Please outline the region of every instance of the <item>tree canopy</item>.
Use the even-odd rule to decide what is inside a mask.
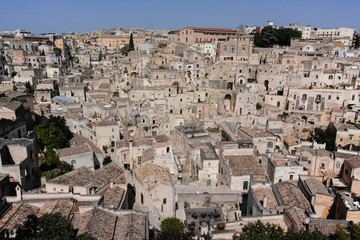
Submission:
[[[108,155],[107,154],[104,158],[103,163],[102,161],[103,165],[104,166],[112,162],[112,160],[110,156]]]
[[[275,45],[286,46],[290,46],[292,37],[293,38],[300,38],[302,34],[300,31],[294,29],[288,28],[283,28],[277,29],[271,26],[267,26],[262,29],[261,33],[259,33],[255,34],[254,39],[254,44],[258,47],[263,47],[265,48],[272,47]]]
[[[176,218],[167,218],[163,220],[162,220],[160,225],[161,231],[158,235],[156,239],[159,240],[187,240],[192,239],[191,235],[193,234],[184,232],[185,226],[181,220]]]
[[[284,229],[277,225],[268,223],[264,224],[259,220],[254,223],[249,223],[248,225],[244,226],[242,234],[239,236],[233,236],[233,240],[325,240],[328,238],[324,234],[319,231],[315,231],[311,232],[304,230],[297,232],[293,232],[289,231],[285,233]]]
[[[325,143],[326,143],[326,149],[330,151],[336,150],[335,149],[336,132],[334,130],[329,127],[325,130],[324,130],[320,128],[315,128],[314,134],[314,138],[317,142],[322,144]]]
[[[42,150],[46,147],[46,149],[59,149],[71,146],[70,145],[70,140],[73,136],[73,135],[66,124],[66,120],[62,117],[58,116],[50,116],[49,120],[47,120],[39,125],[35,126],[35,131],[37,138],[37,140]]]
[[[331,237],[331,239],[342,240],[352,240],[357,239],[355,240],[360,240],[360,228],[359,224],[349,224],[349,226],[345,229],[340,226],[337,226],[336,232],[334,236]]]
[[[134,51],[135,49],[133,39],[133,35],[131,32],[129,42],[129,51]]]
[[[66,173],[73,170],[74,167],[63,161],[60,161],[53,149],[61,149],[70,146],[70,141],[73,136],[72,132],[70,130],[66,124],[66,120],[62,117],[58,116],[50,116],[50,118],[39,125],[35,126],[35,131],[37,138],[38,143],[42,151],[46,150],[43,154],[43,159],[42,163],[41,168],[42,175],[46,177],[47,181],[58,176]]]

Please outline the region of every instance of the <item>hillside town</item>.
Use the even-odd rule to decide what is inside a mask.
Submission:
[[[245,225],[257,223],[272,224],[280,227],[286,232],[296,233],[317,231],[327,238],[360,222],[360,61],[359,36],[354,28],[319,28],[294,24],[279,27],[271,20],[262,26],[240,26],[236,28],[205,28],[188,26],[171,30],[153,30],[137,28],[109,28],[92,32],[59,34],[52,33],[36,34],[21,29],[0,32],[0,239],[21,239],[32,218],[41,219],[54,215],[71,223],[74,239],[121,239],[132,240],[165,239],[162,234],[165,219],[178,219],[190,239],[241,239]]]

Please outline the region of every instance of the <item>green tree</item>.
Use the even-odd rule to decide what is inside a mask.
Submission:
[[[52,166],[56,166],[59,162],[60,161],[56,153],[51,149],[47,149],[44,153],[43,164],[45,164],[50,167]]]
[[[59,149],[71,146],[70,145],[70,139],[74,136],[69,129],[64,118],[59,116],[53,117],[55,116],[50,116],[50,119],[34,127],[37,138],[37,140],[42,150],[46,147],[46,149]]]
[[[350,240],[352,239],[350,235],[350,233],[348,233],[345,229],[338,225],[336,229],[336,231],[333,237],[332,238],[332,239],[337,240]]]
[[[268,224],[270,223],[263,224],[259,219],[257,222],[253,223],[249,223],[248,225],[244,226],[242,234],[239,236],[234,236],[233,239],[236,240],[281,240],[285,237],[284,231],[280,226],[273,224]]]
[[[126,56],[127,56],[130,50],[130,48],[129,44],[126,44],[125,46],[120,49],[120,53]]]
[[[111,157],[107,155],[106,157],[105,155],[103,162],[102,161],[103,165],[104,166],[112,162],[112,161]]]
[[[317,230],[316,230],[312,232],[306,230],[302,230],[298,232],[293,232],[289,231],[287,232],[284,238],[284,240],[326,240],[328,239],[326,235],[325,235],[321,232]]]
[[[161,230],[156,239],[159,240],[188,240],[192,239],[192,235],[193,234],[184,232],[185,226],[181,220],[176,218],[167,218],[163,220],[162,220],[160,226]]]
[[[360,46],[360,34],[356,34],[354,37],[354,48],[358,49]]]
[[[133,35],[131,32],[129,42],[129,51],[134,51],[135,49],[133,39]]]
[[[256,110],[260,110],[262,107],[263,106],[259,103],[257,103],[256,106]]]
[[[328,126],[326,130],[324,130],[320,128],[315,128],[314,135],[315,140],[319,143],[324,144],[322,143],[326,143],[326,149],[330,151],[336,150],[335,149],[335,147],[336,133],[332,127]]]
[[[255,46],[260,47],[268,48],[269,47],[273,47],[273,45],[277,44],[283,46],[290,46],[291,42],[291,38],[300,38],[302,34],[300,31],[288,28],[283,28],[277,29],[271,26],[267,26],[262,29],[261,33],[259,33],[255,34],[254,38],[254,42]]]
[[[267,26],[263,28],[260,34],[255,34],[254,39],[254,44],[258,47],[262,47],[266,48],[271,47],[275,44],[277,43],[277,36],[276,29],[271,26]]]
[[[64,161],[58,161],[55,166],[49,166],[49,167],[45,165],[44,167],[42,164],[41,168],[42,172],[42,176],[45,176],[46,180],[48,181],[59,176],[69,172],[73,170],[74,168],[73,166]],[[45,168],[48,167],[47,169]]]
[[[293,38],[301,38],[302,34],[300,31],[294,29],[288,28],[281,28],[276,30],[277,38],[277,44],[281,46],[290,46],[292,37]]]
[[[171,232],[180,233],[184,232],[185,226],[181,220],[177,218],[167,218],[163,220],[162,219],[160,227],[162,232]]]

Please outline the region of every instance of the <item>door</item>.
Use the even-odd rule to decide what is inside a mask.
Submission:
[[[211,184],[211,179],[207,179],[207,186],[210,186]]]

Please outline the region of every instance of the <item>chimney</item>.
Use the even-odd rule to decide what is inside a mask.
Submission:
[[[17,200],[21,201],[22,199],[22,191],[19,185],[17,185],[15,189],[16,190],[16,194]]]
[[[263,204],[263,208],[266,208],[267,204],[267,195],[264,195]]]

